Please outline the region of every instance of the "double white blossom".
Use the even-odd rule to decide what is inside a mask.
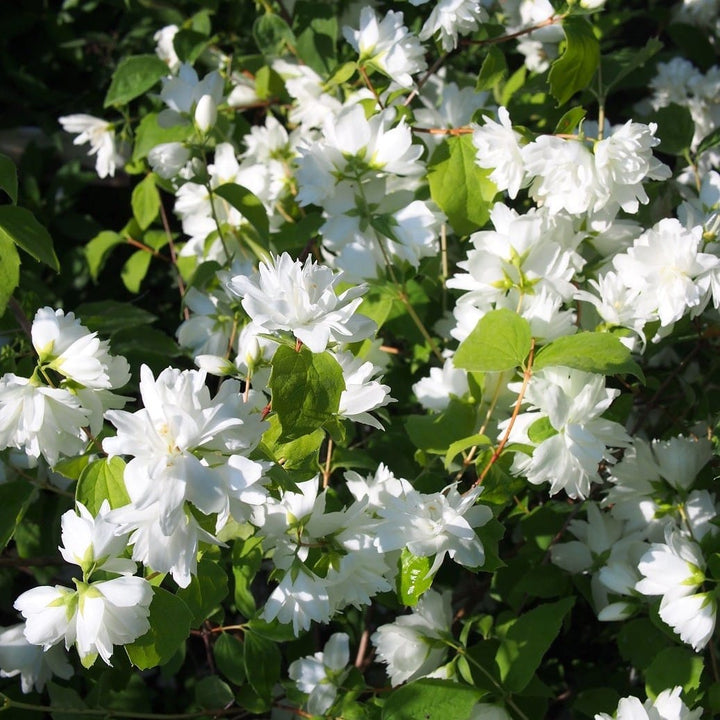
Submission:
[[[358,64],[362,65],[367,64],[379,70],[403,87],[411,87],[413,83],[411,76],[426,69],[423,50],[418,38],[411,34],[403,23],[403,13],[389,10],[380,21],[374,10],[366,5],[361,11],[359,29],[355,30],[347,26],[343,28],[345,38],[359,54]]]
[[[329,638],[322,651],[294,661],[290,664],[288,671],[289,677],[294,680],[301,691],[309,695],[306,704],[308,712],[313,715],[321,715],[327,712],[334,703],[338,688],[347,674],[347,667],[349,660],[349,636],[345,633],[335,633]]]
[[[370,319],[355,312],[362,301],[361,295],[366,291],[365,286],[354,286],[337,295],[335,287],[341,276],[328,268],[317,264],[309,256],[304,264],[284,253],[260,264],[257,274],[253,277],[237,275],[228,280],[227,289],[231,294],[241,298],[242,306],[257,326],[270,333],[292,334],[313,352],[323,352],[330,343],[342,342],[347,343],[371,337],[376,325]]]
[[[447,655],[447,648],[442,639],[449,635],[452,621],[452,612],[449,593],[442,594],[431,589],[424,593],[410,615],[399,615],[393,623],[383,625],[370,637],[381,661],[387,665],[387,672],[390,677],[393,687],[434,673],[443,663]]]
[[[697,651],[703,649],[714,632],[717,605],[713,592],[695,592],[705,580],[705,561],[699,546],[680,532],[667,527],[665,535],[665,543],[653,543],[638,565],[639,571],[644,577],[635,586],[637,591],[646,595],[662,595],[659,615],[682,639]]]

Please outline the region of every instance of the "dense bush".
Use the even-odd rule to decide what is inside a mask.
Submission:
[[[718,5],[714,0],[676,2],[428,0],[373,5],[315,2],[67,0],[58,8],[36,1],[1,7],[0,232],[0,556],[2,709],[22,718],[321,717],[366,720],[712,717],[720,711],[716,633],[720,547],[717,495],[717,347],[720,286]]]

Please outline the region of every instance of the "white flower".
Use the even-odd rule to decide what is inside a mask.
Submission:
[[[362,300],[360,296],[365,292],[365,286],[355,286],[338,295],[333,288],[341,276],[328,268],[318,265],[309,257],[303,265],[300,261],[293,261],[287,252],[268,261],[260,264],[258,274],[252,278],[239,275],[232,278],[227,286],[229,292],[242,298],[242,305],[255,324],[268,332],[279,331],[290,332],[313,352],[323,352],[330,342],[352,342],[369,337],[374,330],[375,324],[364,316],[354,314]]]
[[[153,38],[156,43],[156,55],[168,65],[169,69],[172,73],[176,73],[181,66],[181,62],[176,53],[173,42],[175,35],[179,31],[179,27],[173,24],[163,27],[154,33]]]
[[[203,96],[207,96],[211,99],[203,102],[212,102],[216,106],[222,104],[224,83],[222,76],[216,71],[209,72],[201,81],[192,66],[184,62],[179,69],[178,75],[162,79],[162,88],[160,96],[169,109],[163,110],[158,117],[158,121],[161,126],[167,127],[182,123],[195,113],[198,104]]]
[[[413,384],[412,389],[421,405],[425,408],[430,410],[441,411],[447,408],[453,395],[459,399],[469,392],[469,388],[466,371],[454,367],[452,357],[448,357],[441,368],[432,366],[429,371],[429,376],[425,377]]]
[[[91,333],[75,316],[72,312],[65,313],[62,309],[53,310],[49,307],[43,307],[37,311],[32,324],[31,333],[32,341],[41,363],[58,372],[76,383],[92,389],[116,389],[126,384],[130,378],[129,365],[123,356],[111,356],[109,352],[109,341],[97,339],[97,333]]]
[[[334,356],[342,368],[345,387],[341,394],[338,415],[356,422],[360,422],[382,430],[382,425],[370,412],[386,405],[395,400],[389,395],[390,387],[379,382],[375,378],[382,369],[376,367],[373,363],[354,356],[349,352],[341,352]]]
[[[640,560],[638,568],[644,578],[635,584],[636,591],[646,595],[662,595],[659,612],[661,619],[673,628],[680,637],[697,651],[701,650],[711,637],[715,627],[716,601],[711,593],[694,593],[704,581],[705,561],[699,546],[680,532],[668,526],[665,531],[666,543],[653,543]]]
[[[437,32],[443,49],[446,53],[457,47],[458,35],[465,35],[478,29],[479,24],[487,20],[487,13],[478,0],[439,0],[426,21],[419,35],[419,39],[423,41],[427,40]]]
[[[308,630],[312,622],[327,623],[332,615],[330,601],[326,584],[324,580],[302,569],[295,572],[287,572],[267,600],[262,616],[267,622],[277,618],[280,623],[292,623],[294,635],[298,635],[301,629]]]
[[[529,190],[531,197],[539,204],[546,205],[551,214],[564,210],[572,214],[583,214],[593,207],[598,187],[598,180],[593,156],[583,142],[572,139],[568,140],[550,135],[543,135],[521,149],[521,153],[527,177],[534,177]]]
[[[214,126],[217,119],[217,105],[211,94],[203,94],[197,102],[194,114],[194,121],[196,126],[203,134],[207,134]]]
[[[132,546],[132,559],[159,573],[170,573],[178,586],[185,588],[190,584],[192,577],[197,571],[197,558],[200,541],[210,544],[222,545],[219,540],[201,528],[194,516],[186,510],[182,512],[169,534],[164,533],[161,527],[162,509],[159,502],[155,502],[142,509],[138,509],[131,503],[112,511],[110,517],[117,526],[117,532],[129,535],[128,544]]]
[[[627,213],[637,213],[638,203],[647,204],[649,199],[642,185],[644,179],[663,180],[671,176],[671,169],[652,156],[652,148],[659,144],[660,140],[653,136],[657,128],[655,123],[647,125],[630,121],[614,130],[609,137],[598,142],[594,147],[595,166],[600,187],[594,210],[601,210],[607,205],[619,205]]]
[[[401,615],[392,623],[383,625],[370,637],[381,661],[387,664],[387,672],[394,687],[408,681],[427,676],[441,666],[447,654],[447,646],[437,640],[449,633],[452,621],[452,614],[449,594],[442,595],[430,588],[420,599],[410,615]]]
[[[148,154],[148,160],[154,172],[161,177],[165,179],[170,179],[176,176],[186,164],[190,158],[190,152],[181,142],[170,142],[157,145],[150,150]]]
[[[53,646],[46,650],[39,646],[29,642],[24,634],[25,624],[21,623],[10,627],[0,629],[0,677],[8,678],[20,675],[22,692],[29,693],[34,689],[38,692],[42,692],[47,681],[54,675],[68,680],[73,675],[73,669],[68,660],[64,650],[58,646]]]
[[[359,30],[344,26],[343,32],[346,39],[359,54],[359,65],[369,64],[381,71],[401,86],[408,88],[412,86],[413,82],[411,75],[425,70],[426,64],[423,55],[423,49],[416,37],[410,33],[403,23],[403,13],[389,10],[380,22],[373,8],[366,6],[361,9]]]
[[[614,459],[607,446],[624,447],[631,439],[619,424],[599,417],[608,408],[620,391],[605,389],[605,378],[601,375],[563,368],[545,368],[535,373],[527,389],[524,400],[531,404],[531,411],[518,416],[510,436],[512,442],[530,443],[536,446],[531,456],[516,453],[512,468],[514,474],[524,474],[532,485],[550,482],[550,495],[564,489],[571,498],[583,498],[589,495],[591,481],[599,482],[598,466],[601,461],[613,463]],[[536,444],[531,441],[528,431],[533,423],[545,417],[557,433]],[[500,426],[501,431],[507,424],[505,420]]]
[[[76,625],[76,646],[83,664],[87,666],[93,662],[98,653],[109,666],[114,645],[124,645],[132,642],[150,629],[149,618],[149,607],[153,596],[152,587],[143,577],[126,576],[94,583],[86,587],[78,586],[78,595]]]
[[[61,516],[61,533],[62,545],[59,550],[66,561],[81,566],[83,573],[98,570],[121,574],[133,574],[137,567],[133,561],[119,557],[127,547],[127,537],[117,533],[117,525],[107,519],[110,508],[108,501],[104,500],[96,517],[92,516],[85,506],[76,501],[77,514],[74,510],[69,510]]]
[[[125,158],[117,145],[114,126],[110,123],[101,119],[85,114],[74,114],[68,116],[60,117],[59,121],[67,133],[78,133],[72,144],[79,145],[90,142],[90,155],[97,154],[96,163],[96,172],[101,179],[109,176],[114,176],[117,166],[124,164]]]
[[[396,477],[384,464],[380,463],[374,475],[369,475],[364,478],[354,471],[347,471],[344,476],[348,488],[357,501],[367,498],[369,509],[378,509],[385,505],[387,496],[399,497],[412,490],[412,485],[405,479]]]
[[[720,261],[715,255],[699,252],[702,241],[702,226],[697,226],[687,231],[676,218],[665,218],[641,235],[625,253],[616,255],[612,262],[616,271],[627,287],[638,292],[640,296],[638,305],[656,313],[663,327],[668,326],[680,319],[689,308],[694,316],[703,310],[709,298],[709,281],[700,282],[700,278],[718,267]]]
[[[335,633],[329,639],[322,652],[293,661],[290,665],[288,671],[289,677],[294,680],[301,691],[309,695],[306,705],[309,713],[313,715],[322,715],[331,707],[335,699],[338,687],[343,681],[346,674],[345,670],[349,660],[349,636],[345,633]]]
[[[14,447],[24,451],[28,457],[36,459],[42,455],[52,467],[62,455],[70,456],[81,453],[87,441],[83,428],[90,423],[90,411],[81,406],[77,398],[66,389],[38,386],[29,380],[9,373],[0,378],[0,449]]]
[[[228,380],[223,383],[215,397],[211,399],[203,371],[166,369],[155,379],[147,365],[141,367],[140,391],[145,408],[133,413],[122,411],[109,411],[106,416],[118,429],[117,436],[103,440],[103,449],[111,456],[124,454],[134,456],[126,466],[124,477],[127,490],[136,508],[141,510],[155,503],[160,505],[160,526],[163,533],[170,536],[178,524],[184,523],[184,504],[186,500],[206,514],[223,512],[228,506],[227,487],[216,467],[226,462],[226,455],[253,449],[259,441],[264,426],[254,405],[255,395],[244,403],[238,381]]]
[[[683,688],[678,686],[671,689],[666,689],[659,693],[654,701],[649,698],[643,705],[638,698],[631,696],[623,698],[619,701],[616,713],[613,717],[605,713],[595,714],[594,720],[623,720],[698,720],[703,712],[702,707],[692,710],[686,706],[680,697]]]
[[[502,106],[497,109],[498,123],[483,115],[484,125],[474,127],[472,139],[477,151],[475,161],[477,165],[483,168],[493,168],[489,178],[497,185],[499,190],[507,190],[510,198],[515,198],[525,178],[525,169],[520,144],[521,138],[520,134],[513,130],[509,114],[506,108]]]
[[[114,645],[122,645],[132,642],[149,630],[149,606],[153,595],[151,585],[143,578],[131,576],[122,576],[108,580],[91,583],[76,581],[76,591],[60,586],[40,586],[21,594],[13,605],[25,618],[25,637],[30,643],[43,646],[46,651],[64,639],[66,650],[75,643],[83,665],[90,668],[99,654],[109,666]]]
[[[474,504],[482,489],[479,485],[461,496],[453,485],[445,493],[422,494],[414,490],[401,497],[386,497],[387,505],[376,510],[382,521],[375,530],[375,544],[382,553],[405,547],[416,556],[425,557],[435,556],[428,574],[434,574],[440,566],[446,553],[456,562],[470,568],[481,567],[485,560],[484,546],[475,533],[474,528],[484,526],[492,517],[492,511],[486,506]]]
[[[663,598],[659,610],[659,616],[666,623],[679,635],[682,641],[692,646],[696,652],[701,651],[712,637],[715,628],[717,604],[714,594],[709,592],[679,597]]]

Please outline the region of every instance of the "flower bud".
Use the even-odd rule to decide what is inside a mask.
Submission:
[[[195,125],[202,133],[207,133],[215,124],[217,117],[217,107],[215,102],[211,95],[205,94],[198,100],[194,115]]]

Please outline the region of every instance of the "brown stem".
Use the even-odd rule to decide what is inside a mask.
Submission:
[[[465,39],[460,41],[460,45],[478,45],[478,46],[499,44],[531,33],[539,29],[561,22],[566,16],[564,13],[559,15],[553,15],[537,24],[506,35],[493,38],[489,38],[484,40],[477,40]]]
[[[520,410],[527,387],[532,376],[532,366],[534,358],[535,344],[535,338],[532,338],[530,351],[528,357],[527,365],[524,370],[523,381],[513,412],[505,432],[498,446],[494,452],[490,460],[483,470],[481,475],[473,485],[476,486],[481,484],[492,466],[496,462],[507,442]]]
[[[13,314],[18,324],[26,335],[31,339],[31,324],[18,301],[13,296],[8,301],[8,306]]]
[[[376,90],[372,84],[366,71],[364,67],[360,66],[358,69],[365,83],[372,93],[375,98],[378,105],[379,105],[380,109],[384,109],[384,106]]]
[[[168,245],[171,257],[171,261],[176,271],[178,288],[182,299],[185,294],[185,285],[177,264],[177,256],[173,238],[168,219],[162,200],[160,203],[160,213],[162,222],[168,241]],[[184,320],[188,320],[190,316],[189,308],[185,307],[183,309]]]
[[[440,128],[410,127],[413,132],[425,133],[433,135],[443,135],[458,136],[466,134],[470,134],[473,132],[473,128],[466,126],[455,128]]]
[[[354,665],[357,668],[362,668],[365,660],[365,655],[367,651],[369,636],[369,632],[366,628],[361,635],[357,653],[355,658]]]
[[[144,251],[150,253],[154,257],[158,259],[162,260],[166,262],[170,262],[170,260],[158,251],[147,245],[129,236],[126,236],[126,242],[130,245],[138,248]]]

